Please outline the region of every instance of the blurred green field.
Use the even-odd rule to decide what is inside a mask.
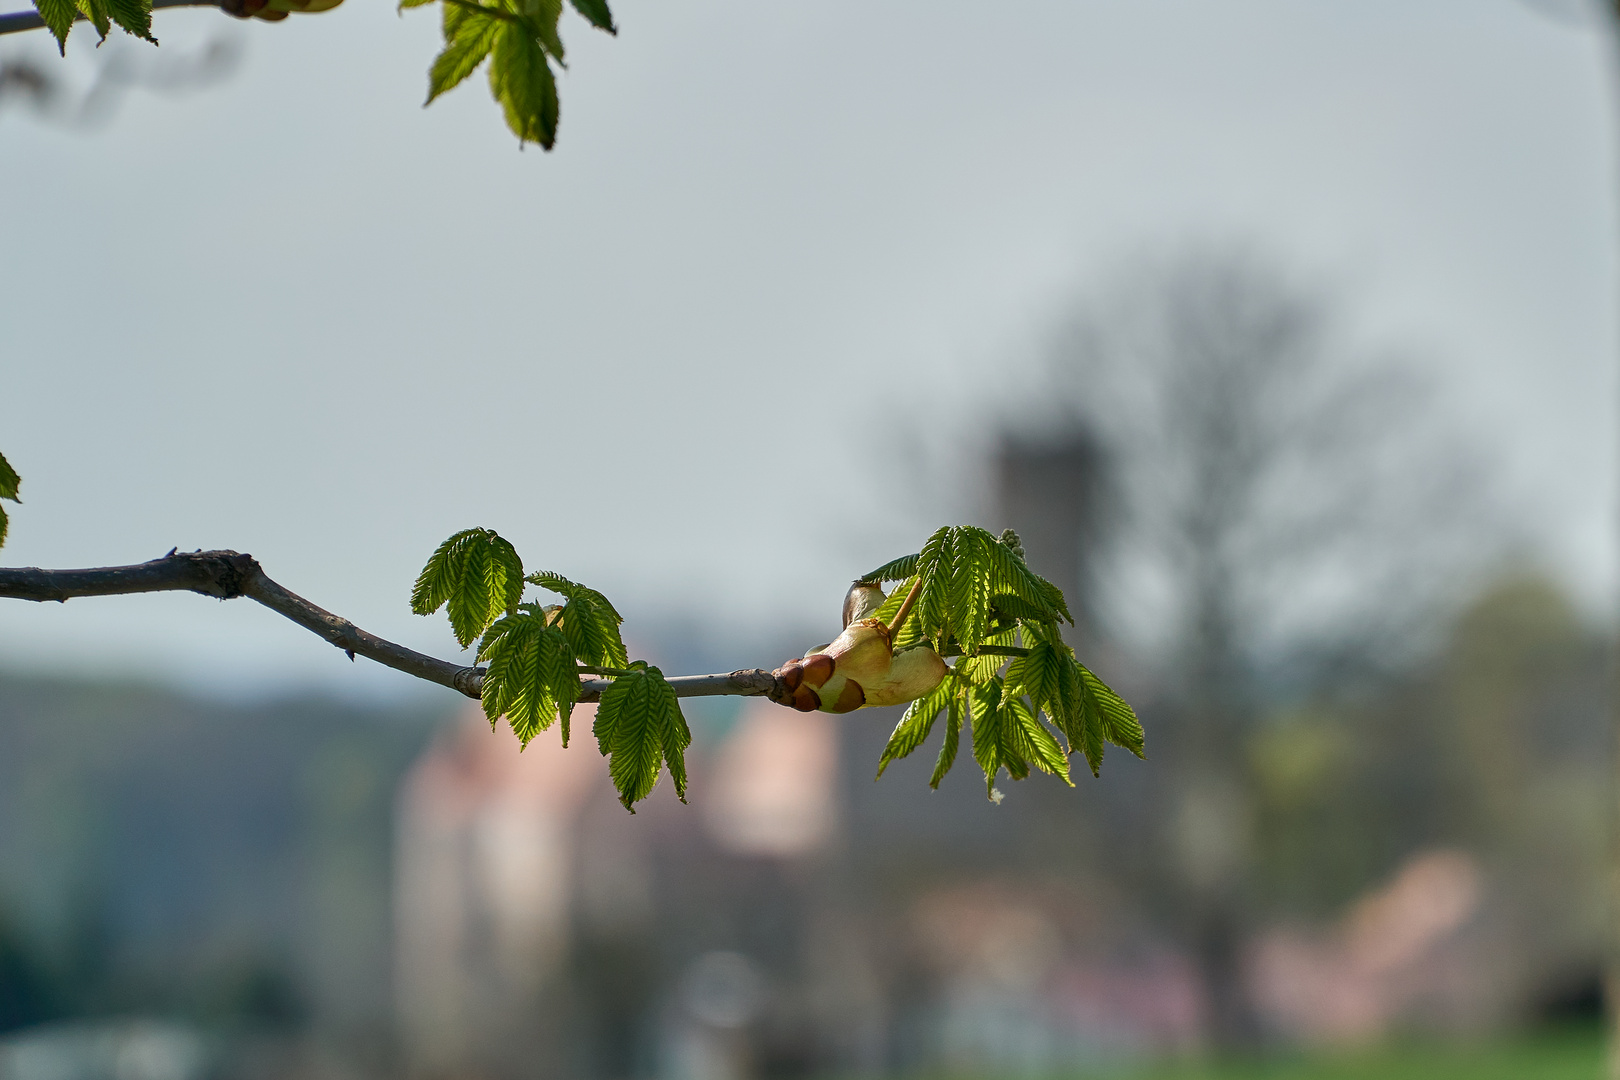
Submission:
[[[1601,1031],[1591,1030],[1543,1035],[1498,1045],[1459,1045],[1425,1044],[1394,1046],[1374,1051],[1330,1055],[1312,1054],[1257,1061],[1214,1064],[1181,1063],[1091,1071],[1073,1074],[1069,1080],[1597,1080],[1604,1075],[1605,1045]]]
[[[1603,1080],[1607,1048],[1603,1031],[1595,1027],[1539,1035],[1499,1044],[1415,1043],[1389,1046],[1374,1050],[1339,1053],[1304,1053],[1253,1060],[1215,1063],[1190,1061],[1107,1066],[1050,1074],[1034,1074],[1041,1080]],[[940,1074],[935,1080],[1025,1080],[1033,1074],[986,1072],[970,1074]]]

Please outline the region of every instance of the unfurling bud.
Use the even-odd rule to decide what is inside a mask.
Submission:
[[[866,687],[866,704],[875,707],[905,703],[919,698],[933,690],[947,674],[947,665],[931,648],[919,647],[906,650],[894,656],[888,678],[883,684]]]
[[[865,581],[856,581],[851,585],[844,600],[842,616],[842,625],[846,629],[851,625],[874,615],[884,602],[885,596],[881,588],[877,583]]]
[[[892,657],[888,631],[885,625],[873,619],[865,619],[850,625],[824,651],[834,662],[836,671],[867,686],[881,682],[887,677]]]
[[[816,654],[807,657],[802,661],[803,673],[803,680],[807,685],[818,688],[822,686],[833,676],[836,665],[835,657],[827,654]]]
[[[913,701],[934,689],[949,670],[943,660],[929,647],[916,647],[894,655],[887,626],[867,617],[849,625],[840,636],[823,649],[786,663],[776,671],[777,687],[771,694],[772,701],[804,711],[850,712],[865,706],[885,706]]]

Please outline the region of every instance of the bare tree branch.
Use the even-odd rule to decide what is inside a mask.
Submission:
[[[149,562],[127,566],[64,570],[30,568],[0,568],[0,598],[63,602],[72,598],[186,590],[226,600],[246,596],[286,617],[354,657],[358,654],[388,667],[456,691],[474,699],[480,699],[485,669],[437,659],[378,637],[296,595],[266,576],[253,556],[225,550],[171,553]],[[769,696],[778,689],[774,674],[760,669],[746,669],[723,674],[680,676],[667,679],[678,697],[717,696]],[[596,702],[609,680],[584,679],[579,701]]]
[[[11,13],[0,14],[0,35],[22,32],[30,30],[44,28],[46,24],[36,11],[24,11]],[[153,10],[178,7],[217,7],[221,6],[219,0],[153,0]],[[81,13],[74,21],[84,21],[86,17]]]

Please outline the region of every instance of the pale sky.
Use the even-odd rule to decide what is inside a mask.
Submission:
[[[436,49],[437,14],[354,0],[334,12],[265,26],[202,11],[159,12],[156,33],[176,53],[225,32],[246,50],[231,80],[185,97],[133,93],[109,125],[87,133],[0,111],[0,447],[25,479],[1,563],[66,567],[138,562],[179,546],[249,550],[286,586],[374,631],[445,657],[456,652],[445,623],[408,614],[410,581],[438,541],[460,527],[486,524],[512,539],[529,564],[606,590],[631,622],[685,607],[698,622],[832,621],[851,576],[918,545],[917,520],[889,507],[891,432],[937,407],[968,444],[999,402],[965,377],[984,365],[1026,379],[1067,295],[1134,253],[1207,237],[1249,240],[1314,279],[1336,282],[1358,334],[1430,358],[1442,373],[1454,416],[1501,456],[1552,568],[1595,609],[1613,589],[1617,250],[1611,96],[1600,36],[1515,0],[1058,0],[1005,8],[967,3],[817,4],[619,0],[617,40],[568,15],[559,149],[518,151],[479,77],[422,111],[426,69]],[[179,595],[0,605],[0,666],[17,671],[147,672],[210,687],[313,684],[360,692],[397,690],[405,677],[359,665],[256,605]],[[0,39],[0,57],[51,49],[38,34]],[[97,58],[81,25],[67,71],[87,73]],[[779,662],[742,649],[733,667]]]

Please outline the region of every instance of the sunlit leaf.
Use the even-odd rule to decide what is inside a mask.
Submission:
[[[930,779],[930,787],[937,790],[945,775],[949,773],[957,756],[965,710],[965,697],[960,689],[951,697],[947,713],[947,721],[944,740]],[[959,686],[956,681],[947,679],[947,683]]]
[[[661,767],[667,765],[679,797],[684,801],[686,778],[683,753],[690,744],[690,733],[673,690],[657,667],[650,667],[643,661],[634,661],[628,673],[614,679],[602,693],[593,728],[602,754],[609,758],[609,772],[623,804],[634,813],[634,804],[647,796],[656,785]]]
[[[522,24],[503,22],[496,31],[489,77],[492,94],[502,106],[508,126],[522,143],[534,142],[549,150],[554,144],[559,115],[556,85],[544,49]]]
[[[617,34],[617,29],[613,22],[612,15],[606,0],[570,0],[576,11],[594,26],[611,34]]]
[[[151,34],[153,10],[151,0],[107,0],[107,6],[113,21],[128,33],[136,37],[156,44],[156,40]]]
[[[446,605],[454,634],[464,648],[473,642],[501,613],[515,609],[522,595],[523,577],[521,561],[511,544],[490,529],[475,528],[456,533],[439,546],[420,574],[411,595],[411,608],[416,614],[429,615]]]
[[[73,0],[34,0],[36,9],[59,45],[59,50],[65,57],[65,43],[79,11]]]
[[[1090,707],[1095,709],[1100,717],[1102,730],[1107,740],[1141,758],[1145,758],[1144,748],[1145,736],[1139,720],[1129,705],[1085,666],[1076,662],[1082,690]]]
[[[444,28],[445,46],[434,62],[429,72],[430,88],[425,104],[429,104],[440,95],[462,82],[481,64],[491,50],[500,21],[494,17],[447,3],[444,10]]]
[[[571,651],[560,629],[551,624],[547,611],[538,604],[526,603],[491,626],[480,643],[477,660],[489,663],[483,681],[482,706],[492,723],[504,715],[523,745],[571,709],[580,689]]]
[[[877,775],[881,778],[889,763],[909,755],[926,741],[939,714],[948,708],[956,690],[955,681],[946,677],[929,693],[911,702],[892,733],[882,754]]]

